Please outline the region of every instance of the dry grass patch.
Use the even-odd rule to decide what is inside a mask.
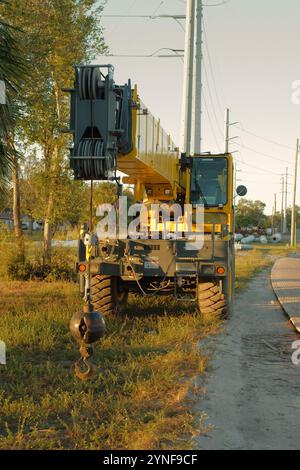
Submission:
[[[7,344],[7,366],[0,366],[0,449],[182,449],[191,447],[191,439],[194,433],[207,432],[204,416],[193,414],[193,403],[202,399],[206,390],[197,387],[194,378],[206,372],[210,357],[202,339],[220,333],[221,319],[211,317],[204,320],[200,318],[193,304],[177,303],[169,298],[143,298],[131,296],[128,308],[122,317],[107,320],[107,335],[97,347],[94,361],[99,367],[99,373],[88,383],[82,383],[73,376],[72,365],[78,358],[78,350],[68,331],[68,323],[72,314],[82,306],[77,285],[65,282],[13,282],[1,281],[0,285],[1,293],[0,316],[0,338]],[[274,251],[267,247],[237,256],[237,273],[238,287],[244,287],[249,279],[274,260]],[[275,255],[284,254],[281,247]]]
[[[209,334],[218,334],[219,321],[212,318],[203,322],[190,305],[176,313],[176,304],[168,299],[143,299],[132,296],[126,314],[122,317],[107,321],[108,334],[97,348],[94,361],[99,365],[99,374],[89,383],[81,383],[75,378],[71,369],[72,364],[78,357],[78,351],[68,332],[68,321],[74,310],[81,308],[81,301],[77,293],[77,286],[68,283],[20,282],[1,282],[2,299],[0,310],[0,338],[6,342],[8,350],[7,367],[0,367],[0,449],[169,449],[188,448],[199,417],[192,416],[190,400],[198,398],[198,394],[189,396],[192,378],[205,371],[208,357],[197,345],[199,340]]]
[[[248,281],[254,277],[260,271],[273,265],[276,259],[283,256],[288,256],[293,253],[293,250],[281,244],[277,245],[268,245],[256,246],[252,251],[239,251],[236,255],[236,289],[240,289],[246,287]]]

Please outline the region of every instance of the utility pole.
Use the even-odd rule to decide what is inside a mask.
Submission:
[[[186,29],[185,44],[184,87],[184,150],[187,156],[201,153],[201,122],[202,100],[202,34],[203,30],[202,26],[203,10],[202,0],[187,0]]]
[[[287,207],[288,189],[288,168],[286,168],[285,178],[285,182],[284,201],[284,208],[283,227],[283,234],[286,234],[287,232]]]
[[[274,211],[276,217],[277,209],[277,195],[275,192],[274,197]]]
[[[195,0],[187,0],[186,23],[185,46],[184,80],[184,151],[188,157],[191,153],[192,120],[193,88],[194,66],[194,55],[195,33]]]
[[[277,195],[275,192],[274,197],[274,208],[272,224],[272,233],[275,233],[276,216],[277,212]]]
[[[284,229],[284,185],[284,177],[281,177],[281,185],[282,189],[281,190],[281,232],[283,235]]]
[[[233,126],[239,123],[237,122],[230,122],[230,111],[227,107],[225,110],[224,129],[224,147],[225,153],[229,153],[229,142],[239,137],[235,136],[230,138],[229,136],[229,132],[230,126]]]
[[[296,215],[297,217],[296,210],[296,205],[297,183],[298,166],[299,148],[299,139],[297,139],[296,150],[295,164],[294,177],[293,199],[292,211],[291,226],[291,247],[294,248],[297,246],[297,222]]]
[[[203,27],[202,23],[203,17],[203,9],[202,0],[196,0],[195,5],[195,59],[194,76],[193,93],[194,97],[193,102],[194,130],[194,154],[201,154],[201,132],[202,110],[202,41]]]
[[[233,197],[234,203],[234,213],[236,209],[236,197],[237,180],[237,162],[235,159],[234,166],[234,176],[233,187],[233,191],[234,199]],[[225,150],[225,153],[228,153],[228,148],[226,152]],[[228,119],[229,117],[229,112],[228,114]],[[229,129],[229,126],[228,127]],[[227,144],[228,146],[228,143]]]
[[[229,110],[230,109],[226,108],[225,113],[225,127],[224,131],[225,141],[225,154],[229,153],[229,128],[230,124],[229,119]]]

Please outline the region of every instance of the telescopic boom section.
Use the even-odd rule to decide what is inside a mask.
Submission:
[[[117,159],[117,169],[129,176],[123,178],[123,182],[135,185],[137,200],[142,200],[146,197],[150,200],[168,200],[176,198],[176,192],[179,185],[179,155],[178,150],[168,134],[164,130],[160,124],[160,120],[155,118],[145,106],[139,98],[136,86],[133,92],[133,107],[132,111],[133,129],[133,144],[132,151],[127,154],[119,153]]]

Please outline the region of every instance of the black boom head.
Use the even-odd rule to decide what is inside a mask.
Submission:
[[[132,94],[130,81],[125,86],[117,86],[113,79],[113,66],[109,65],[103,66],[79,66],[75,67],[75,85],[71,92],[71,109],[70,130],[73,134],[74,138],[70,161],[76,179],[89,180],[108,180],[112,178],[116,169],[116,159],[118,153],[128,154],[132,148]]]

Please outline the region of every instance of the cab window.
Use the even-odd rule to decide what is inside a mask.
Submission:
[[[228,169],[228,162],[226,158],[218,157],[207,158],[203,157],[198,157],[193,159],[193,163],[191,179],[191,204],[203,204],[208,207],[216,207],[225,205],[227,203]]]

